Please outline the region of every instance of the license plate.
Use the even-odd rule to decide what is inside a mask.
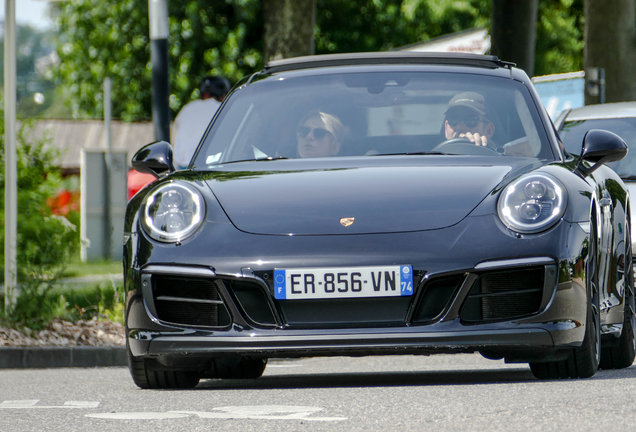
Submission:
[[[310,268],[288,269],[274,269],[275,299],[310,299],[343,298],[386,297],[397,296],[413,296],[413,273],[411,265],[401,265],[399,266],[363,267],[341,268]]]

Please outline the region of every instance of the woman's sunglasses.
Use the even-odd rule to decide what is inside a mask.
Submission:
[[[297,129],[297,135],[301,138],[306,138],[309,134],[309,133],[313,131],[313,135],[316,140],[320,140],[331,134],[328,130],[321,128],[313,128],[302,126]]]
[[[466,114],[468,115],[450,114],[446,116],[446,120],[451,127],[456,127],[462,120],[466,126],[470,128],[475,127],[480,121],[484,120],[484,117],[478,115]]]

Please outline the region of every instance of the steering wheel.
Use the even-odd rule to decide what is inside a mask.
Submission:
[[[434,147],[431,151],[437,151],[445,153],[460,155],[502,155],[491,145],[490,141],[485,147],[476,145],[466,137],[456,137],[443,142]]]

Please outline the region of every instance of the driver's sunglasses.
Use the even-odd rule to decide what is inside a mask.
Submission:
[[[313,129],[313,135],[316,140],[321,140],[327,136],[332,134],[328,130],[321,128],[313,128],[302,126],[297,129],[297,135],[301,138],[306,138]]]
[[[479,115],[469,114],[464,115],[454,114],[450,114],[446,116],[446,120],[451,127],[456,127],[462,120],[466,126],[470,128],[477,126],[477,124],[485,118]]]

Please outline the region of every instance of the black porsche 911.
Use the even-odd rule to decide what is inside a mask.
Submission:
[[[127,293],[126,326],[130,369],[134,382],[141,388],[189,388],[204,378],[257,378],[263,373],[268,358],[454,353],[480,353],[487,358],[528,363],[537,379],[592,377],[599,368],[625,368],[633,363],[635,350],[630,198],[621,179],[603,164],[623,158],[628,151],[622,139],[608,131],[592,130],[582,139],[580,157],[566,152],[526,73],[492,56],[391,52],[303,57],[275,62],[237,84],[213,119],[187,169],[175,172],[170,144],[158,141],[143,148],[133,157],[133,168],[159,177],[130,200],[125,217],[124,272]]]

